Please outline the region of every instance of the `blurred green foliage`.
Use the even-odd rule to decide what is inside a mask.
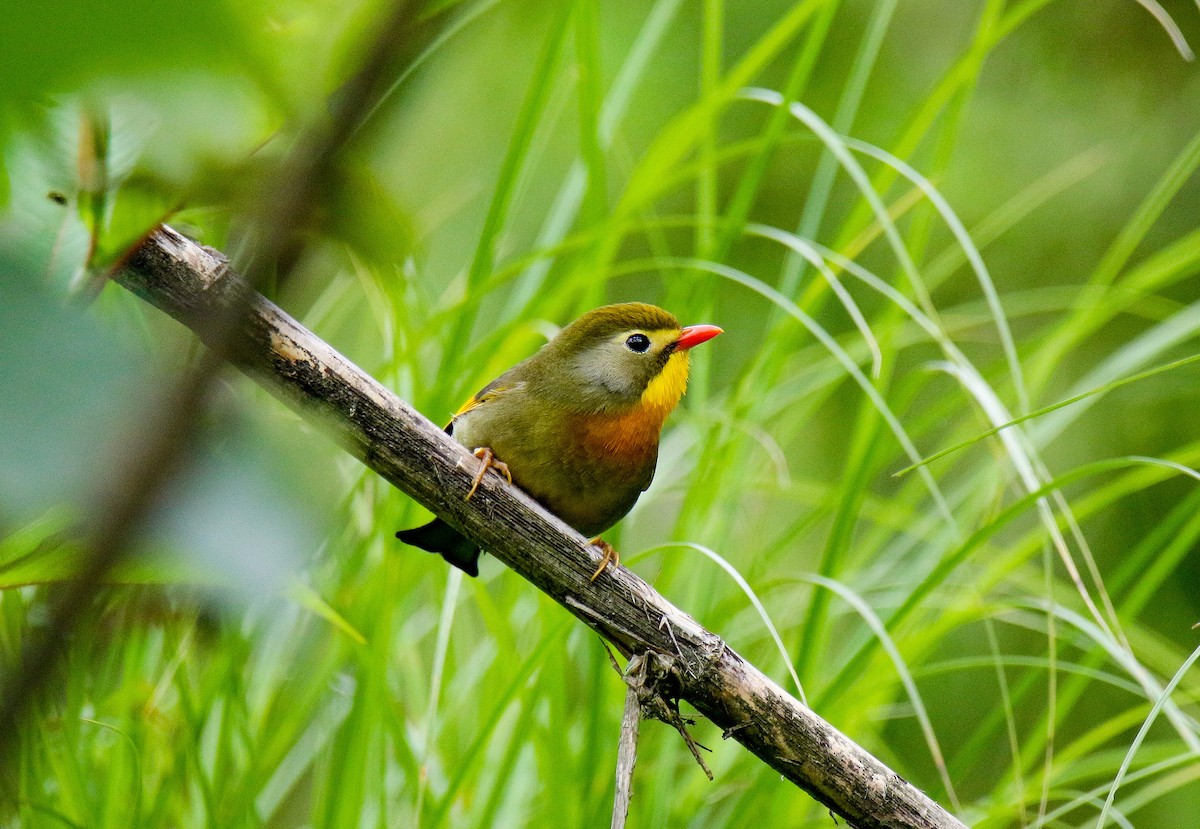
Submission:
[[[911,0],[447,2],[412,5],[412,35],[390,69],[393,84],[357,131],[303,230],[306,247],[276,301],[436,421],[580,311],[609,300],[660,301],[687,322],[719,322],[728,333],[698,358],[685,408],[672,418],[654,488],[611,536],[631,566],[786,686],[790,662],[818,712],[977,827],[1094,826],[1118,776],[1107,825],[1181,827],[1200,808],[1200,679],[1191,667],[1160,712],[1155,699],[1198,646],[1200,400],[1194,364],[1109,390],[1123,378],[1195,353],[1200,329],[1200,73],[1171,40],[1200,45],[1200,13],[1186,0]],[[231,374],[213,394],[197,454],[136,550],[97,596],[103,623],[75,632],[64,678],[22,750],[15,795],[0,806],[0,826],[586,826],[607,824],[622,688],[594,637],[493,561],[471,582],[391,537],[424,516],[286,408]],[[254,258],[249,219],[301,127],[327,111],[386,9],[382,2],[127,3],[15,3],[0,27],[0,390],[0,652],[6,665],[40,622],[45,599],[76,561],[70,532],[125,457],[149,406],[199,349],[187,332],[103,279],[133,241],[163,219],[246,265]],[[828,826],[827,813],[701,722],[717,781],[709,785],[667,729],[644,728],[631,826]],[[778,91],[841,132],[894,154],[929,179],[970,232],[966,241],[897,168],[851,149],[841,158],[798,120],[741,92],[747,87]],[[896,470],[1030,410],[1097,388],[1099,393],[896,479]],[[686,542],[712,550],[744,576],[781,632],[783,655],[738,584]],[[886,213],[870,209],[853,162]]]

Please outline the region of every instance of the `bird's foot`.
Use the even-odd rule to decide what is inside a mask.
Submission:
[[[620,556],[618,551],[600,537],[596,537],[589,542],[594,546],[600,549],[602,556],[600,564],[589,580],[593,582],[606,570],[610,563],[615,566],[620,564]]]
[[[473,450],[473,455],[481,461],[480,467],[473,479],[471,487],[466,496],[465,500],[470,500],[476,492],[488,469],[493,469],[504,475],[510,485],[513,481],[508,465],[496,458],[492,450],[488,447],[480,447]]]

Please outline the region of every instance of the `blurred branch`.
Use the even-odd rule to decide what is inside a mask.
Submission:
[[[326,424],[345,447],[371,469],[455,526],[630,656],[654,655],[670,668],[668,677],[658,683],[668,706],[683,699],[771,767],[857,827],[963,828],[961,823],[894,772],[797,701],[724,643],[627,569],[612,566],[594,583],[588,580],[599,558],[587,540],[495,475],[486,476],[472,500],[465,500],[477,462],[469,451],[261,295],[251,294],[244,309],[239,306],[244,284],[220,253],[203,247],[164,227],[133,253],[117,281],[193,329],[207,343],[213,336],[206,323],[214,315],[236,314],[239,346],[232,354],[236,365],[283,401]]]
[[[205,307],[208,351],[156,401],[128,419],[134,439],[128,441],[131,450],[116,461],[89,501],[90,517],[81,530],[83,559],[74,579],[51,595],[45,624],[28,638],[14,664],[7,665],[0,679],[0,784],[6,795],[15,796],[10,785],[17,775],[6,773],[12,763],[25,715],[42,692],[49,686],[75,627],[88,622],[105,578],[118,565],[146,523],[163,492],[185,464],[214,381],[242,342],[240,323],[256,294],[250,281],[230,280],[223,303]],[[298,258],[302,233],[315,206],[321,203],[340,155],[351,135],[385,92],[388,67],[402,49],[411,30],[406,0],[394,0],[385,10],[363,50],[364,59],[322,115],[298,133],[290,152],[265,186],[249,223],[254,258],[251,272],[260,278],[274,270],[279,281],[284,280]]]

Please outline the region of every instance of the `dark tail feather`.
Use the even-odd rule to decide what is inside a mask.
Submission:
[[[439,518],[423,526],[397,532],[395,536],[405,543],[440,555],[449,563],[473,577],[478,577],[478,560],[482,550],[473,542],[469,540]]]

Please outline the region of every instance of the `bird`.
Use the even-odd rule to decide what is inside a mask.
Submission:
[[[687,389],[690,349],[724,332],[718,326],[705,324],[683,327],[671,313],[651,304],[632,302],[602,306],[581,315],[533,354],[483,387],[456,412],[444,430],[481,460],[468,500],[491,468],[602,549],[603,559],[590,580],[594,580],[612,563],[620,563],[616,551],[598,537],[624,517],[651,483],[655,472],[662,426]],[[429,524],[395,533],[402,542],[439,555],[472,577],[477,576],[481,547],[437,517]]]

